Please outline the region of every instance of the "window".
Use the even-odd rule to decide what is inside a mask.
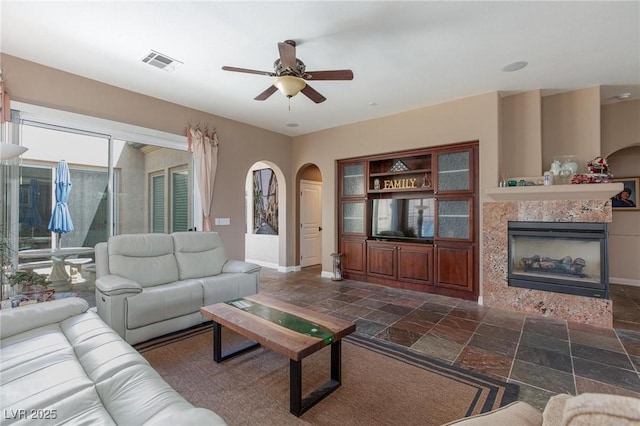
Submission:
[[[163,173],[159,175],[151,176],[150,202],[151,206],[150,210],[151,214],[151,219],[150,228],[152,233],[164,233],[165,231],[165,185],[165,177]]]
[[[187,165],[181,165],[168,169],[152,173],[149,178],[150,186],[149,196],[150,202],[150,228],[152,233],[172,232],[187,231],[190,227],[190,189],[189,171]],[[169,186],[167,189],[167,182]]]
[[[175,170],[171,172],[171,213],[172,232],[185,231],[189,230],[189,189],[188,170],[184,168],[181,170]]]

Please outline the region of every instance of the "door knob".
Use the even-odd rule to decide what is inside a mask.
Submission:
[[[321,231],[324,229],[320,226],[318,230]]]

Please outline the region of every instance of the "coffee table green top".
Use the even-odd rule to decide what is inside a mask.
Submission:
[[[238,298],[225,302],[229,305],[247,312],[296,332],[321,339],[328,345],[334,342],[334,334],[328,329],[322,326],[309,321],[292,314],[242,298]]]

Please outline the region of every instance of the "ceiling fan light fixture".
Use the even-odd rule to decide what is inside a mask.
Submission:
[[[290,98],[298,94],[306,85],[305,80],[301,78],[292,76],[279,76],[273,84],[282,94],[289,98]]]

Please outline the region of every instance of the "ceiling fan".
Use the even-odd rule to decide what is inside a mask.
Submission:
[[[296,58],[296,42],[292,40],[286,40],[278,43],[279,57],[273,64],[274,72],[261,71],[227,66],[222,67],[223,70],[229,71],[263,75],[276,78],[273,84],[263,92],[253,99],[264,101],[278,90],[289,99],[301,92],[315,103],[321,103],[327,99],[306,83],[309,81],[332,80],[353,80],[353,72],[349,70],[306,71],[306,66],[300,59]]]

